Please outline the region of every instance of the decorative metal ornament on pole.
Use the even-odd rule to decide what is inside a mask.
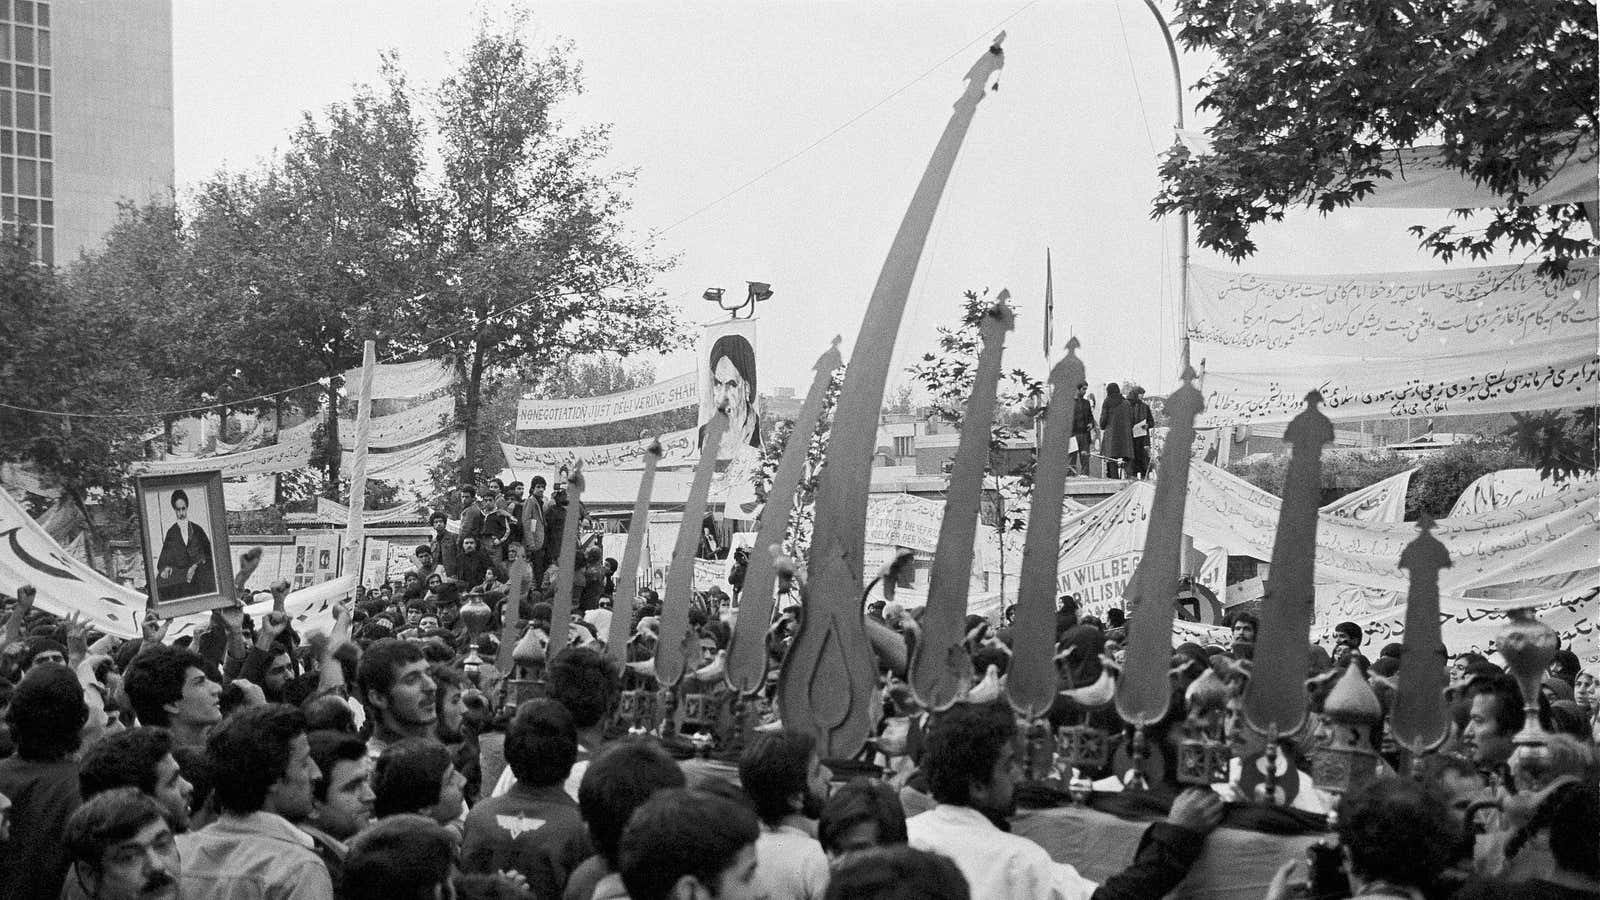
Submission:
[[[942,711],[958,700],[971,685],[973,674],[970,658],[962,646],[973,556],[985,471],[988,466],[996,397],[1005,336],[1014,326],[1014,317],[1006,302],[1010,292],[1002,290],[996,303],[985,313],[981,326],[981,347],[971,392],[961,425],[959,443],[946,492],[946,502],[930,579],[928,597],[919,638],[911,662],[908,679],[920,703],[934,711]]]
[[[581,460],[574,462],[567,478],[565,487],[567,502],[557,560],[558,574],[552,603],[549,642],[546,652],[546,666],[567,646],[572,625],[571,614],[575,604],[574,594],[578,535],[581,528],[582,497],[584,485]]]
[[[813,368],[813,381],[791,430],[760,516],[760,523],[740,597],[740,608],[729,650],[725,680],[729,687],[742,694],[758,691],[764,687],[767,673],[766,633],[770,624],[778,571],[777,561],[769,548],[783,544],[794,505],[794,496],[800,481],[833,374],[843,364],[839,348],[840,338],[835,337],[829,348],[818,358]]]
[[[891,359],[911,287],[934,218],[967,131],[989,87],[989,79],[1003,67],[1002,33],[966,74],[967,84],[942,134],[888,252],[854,346],[859,349],[848,368],[834,416],[828,454],[815,507],[816,521],[827,525],[817,530],[809,551],[809,601],[798,632],[783,665],[779,685],[779,707],[785,726],[815,735],[822,758],[852,757],[871,735],[877,678],[876,663],[866,636],[861,605],[867,491],[878,423]]]
[[[646,450],[645,464],[630,521],[628,535],[615,591],[613,604],[614,610],[607,636],[606,655],[616,662],[626,662],[626,645],[632,625],[631,611],[638,592],[638,569],[645,537],[648,530],[650,501],[657,469],[663,451],[659,440],[653,440]]]
[[[1451,722],[1444,695],[1449,683],[1447,652],[1441,636],[1438,578],[1440,569],[1453,565],[1448,550],[1431,534],[1435,523],[1425,512],[1417,523],[1420,534],[1401,551],[1399,566],[1409,572],[1405,622],[1404,663],[1397,674],[1398,687],[1391,719],[1391,728],[1396,741],[1412,755],[1413,767],[1427,753],[1437,749],[1449,735]]]
[[[686,643],[689,639],[689,609],[693,598],[694,570],[708,495],[717,460],[717,451],[729,423],[726,410],[718,409],[706,426],[701,454],[683,513],[668,574],[655,661],[655,674],[658,682],[664,689],[676,686],[685,674],[689,656]]]

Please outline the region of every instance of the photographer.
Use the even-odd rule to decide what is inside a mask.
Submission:
[[[1434,787],[1408,778],[1391,777],[1379,779],[1344,797],[1339,806],[1336,831],[1343,854],[1343,873],[1348,879],[1348,891],[1335,890],[1339,872],[1310,872],[1304,860],[1293,860],[1280,868],[1270,886],[1265,900],[1312,897],[1350,897],[1356,900],[1407,898],[1418,900],[1430,895],[1440,875],[1451,865],[1453,852],[1460,844],[1460,827],[1451,814],[1449,800]]]

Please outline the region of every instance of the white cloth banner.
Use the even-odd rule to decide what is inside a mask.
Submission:
[[[1415,468],[1403,471],[1346,495],[1322,507],[1320,511],[1325,514],[1341,518],[1373,522],[1404,522],[1405,502],[1408,486]]]
[[[323,416],[320,410],[315,414],[298,424],[280,429],[278,433],[279,442],[304,439],[309,440],[314,434],[317,427],[321,424]]]
[[[944,502],[905,493],[874,493],[869,496],[865,528],[865,541],[869,544],[906,548],[930,553],[936,551],[944,508]],[[980,524],[976,540],[980,569],[991,561],[991,555],[998,556],[1001,539],[993,526]],[[1025,531],[1010,531],[1004,538],[1008,574],[1015,574],[1020,568],[1020,557]],[[1087,509],[1074,500],[1063,498],[1063,527]],[[1014,508],[1011,513],[1026,516],[1028,507]]]
[[[117,584],[69,554],[7,493],[0,491],[0,593],[14,597],[22,585],[29,584],[37,588],[36,607],[51,614],[64,617],[76,613],[83,617],[91,628],[119,637],[130,638],[139,636],[139,613],[147,606],[147,597],[141,592]]]
[[[453,365],[446,359],[432,359],[400,364],[381,364],[374,367],[372,399],[406,399],[426,396],[449,388],[454,384],[455,374]],[[361,367],[356,367],[344,373],[345,387],[353,394],[360,383]]]
[[[1589,405],[1600,400],[1600,359],[1594,338],[1600,317],[1596,259],[1576,261],[1558,280],[1537,278],[1531,265],[1367,275],[1271,276],[1192,268],[1193,317],[1189,332],[1193,353],[1205,360],[1206,426],[1289,420],[1303,408],[1304,395],[1314,387],[1324,395],[1323,411],[1332,419],[1502,412]]]
[[[1499,470],[1482,476],[1469,485],[1457,500],[1450,513],[1451,518],[1485,512],[1537,499],[1556,491],[1567,489],[1596,480],[1593,474],[1571,477],[1561,482],[1541,478],[1537,470],[1529,468]]]
[[[307,435],[281,440],[276,444],[238,453],[211,457],[147,461],[136,465],[143,474],[153,475],[218,470],[226,477],[277,473],[310,466],[313,446],[311,435]]]
[[[370,420],[369,450],[377,450],[402,447],[437,435],[449,427],[454,417],[455,400],[453,395],[446,395],[424,403],[413,408],[388,415],[375,417]],[[342,418],[339,424],[341,450],[353,451],[356,443],[356,420]]]
[[[1354,207],[1451,209],[1507,206],[1507,199],[1486,186],[1477,184],[1446,159],[1443,147],[1429,145],[1388,151],[1387,167],[1393,174],[1392,178],[1375,180],[1373,192],[1351,203]],[[1572,154],[1558,164],[1548,181],[1532,189],[1522,205],[1530,206],[1594,202],[1600,198],[1600,186],[1597,182],[1597,146],[1591,134]],[[1186,129],[1176,129],[1177,138],[1196,156],[1213,154],[1212,141],[1202,132]]]
[[[368,457],[366,474],[368,478],[397,482],[422,482],[428,479],[429,471],[445,457],[458,459],[464,451],[464,434],[458,432],[408,449],[384,453],[371,453]],[[342,454],[340,459],[341,477],[350,477],[351,454]]]
[[[645,387],[591,398],[549,400],[522,398],[518,404],[517,429],[522,431],[586,426],[645,416],[695,405],[699,398],[696,375],[688,373],[677,377]]]
[[[271,475],[245,476],[241,481],[225,480],[223,484],[225,508],[230,511],[239,512],[266,509],[274,504],[276,480]]]
[[[412,518],[422,506],[421,501],[411,501],[385,509],[364,511],[362,517],[363,525],[379,525]],[[315,514],[320,521],[343,527],[349,523],[349,506],[321,497],[317,497]]]
[[[601,445],[537,447],[500,443],[508,467],[516,471],[531,470],[535,472],[551,471],[581,461],[585,470],[604,469],[634,470],[644,468],[646,451],[654,437],[648,437],[640,440]],[[659,466],[692,466],[698,458],[696,429],[691,428],[659,435],[663,453]]]
[[[1468,599],[1481,606],[1503,610],[1557,600],[1574,590],[1572,582],[1600,564],[1600,483],[1590,483],[1509,508],[1466,517],[1439,519],[1433,533],[1451,553],[1453,565],[1439,572],[1440,596]],[[1198,539],[1226,547],[1234,554],[1270,560],[1280,499],[1212,465],[1194,464],[1184,530]],[[1408,575],[1396,565],[1401,552],[1418,534],[1414,523],[1364,522],[1322,513],[1318,527],[1316,558],[1318,581],[1404,593]]]
[[[348,575],[312,585],[292,592],[286,596],[284,608],[293,628],[303,637],[312,632],[331,633],[333,625],[333,606],[346,600],[357,587],[355,575]],[[172,620],[167,636],[169,642],[179,637],[193,634],[209,625],[210,613],[198,613]],[[258,602],[244,604],[244,611],[258,623],[273,609],[273,601],[269,598]]]

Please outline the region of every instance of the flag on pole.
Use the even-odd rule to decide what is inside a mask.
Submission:
[[[1052,363],[1053,333],[1053,314],[1054,310],[1053,291],[1053,276],[1052,272],[1050,251],[1047,247],[1047,269],[1045,295],[1043,338],[1043,346],[1047,371]]]

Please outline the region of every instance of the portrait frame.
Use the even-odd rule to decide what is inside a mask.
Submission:
[[[141,544],[144,555],[150,607],[165,619],[237,605],[232,558],[228,538],[222,473],[218,470],[139,476],[135,482],[135,499],[140,521]],[[186,509],[204,505],[190,520],[189,541],[185,541],[176,522],[176,504],[172,497],[181,490]],[[192,584],[183,577],[186,570],[172,557],[186,553],[191,554],[183,559],[195,568]],[[209,546],[209,574],[205,570],[204,560],[193,557],[197,543]]]

